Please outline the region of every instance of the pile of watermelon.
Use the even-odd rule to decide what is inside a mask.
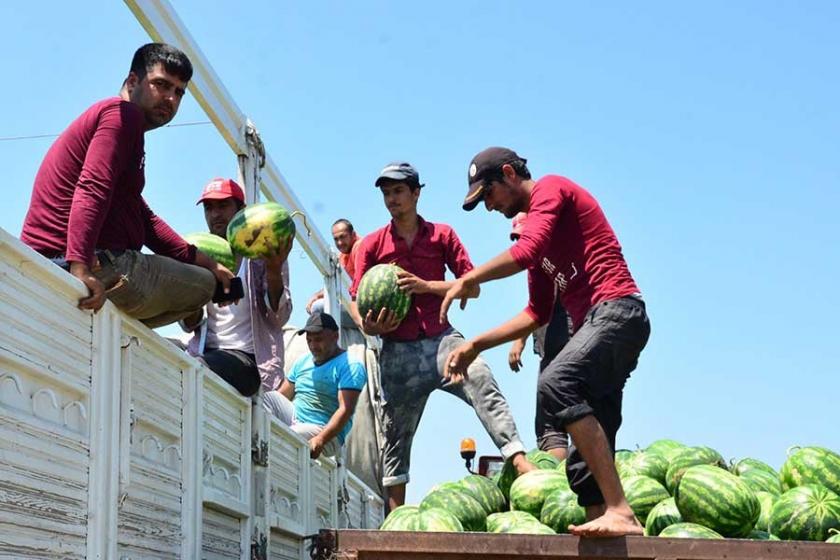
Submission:
[[[674,538],[731,538],[822,541],[840,544],[840,454],[821,447],[792,448],[780,472],[758,459],[747,458],[727,464],[716,450],[703,446],[689,447],[672,440],[659,440],[642,450],[616,452],[616,465],[629,502],[647,535]],[[539,469],[518,477],[509,461],[493,480],[472,474],[457,482],[446,482],[433,488],[417,506],[404,506],[391,513],[382,526],[381,530],[480,531],[504,533],[547,534],[568,532],[568,526],[585,522],[585,512],[570,489],[564,463],[541,451],[532,449],[526,456]]]

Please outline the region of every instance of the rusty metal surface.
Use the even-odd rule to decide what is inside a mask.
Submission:
[[[840,546],[822,543],[748,540],[669,539],[654,537],[627,537],[607,539],[582,539],[568,535],[530,535],[471,533],[429,533],[340,530],[336,531],[322,531],[317,540],[321,543],[315,560],[343,560],[347,559],[370,560],[400,559],[405,560],[458,560],[465,559],[500,560],[510,558],[531,558],[543,560],[600,560],[604,559],[669,560],[840,560]]]

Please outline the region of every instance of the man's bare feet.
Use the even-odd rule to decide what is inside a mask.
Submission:
[[[520,476],[526,473],[537,469],[537,467],[527,460],[524,453],[519,453],[513,456],[512,462],[517,472],[517,476]]]
[[[631,535],[642,535],[644,530],[631,511],[628,512],[607,508],[606,512],[601,516],[582,525],[577,526],[573,525],[568,526],[571,534],[583,537],[598,538],[613,537]]]

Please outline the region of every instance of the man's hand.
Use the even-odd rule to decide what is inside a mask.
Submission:
[[[323,451],[324,447],[327,444],[323,440],[319,434],[309,440],[310,454],[310,459],[317,459]]]
[[[275,245],[268,241],[266,242],[271,244],[271,250],[269,256],[265,257],[267,268],[279,270],[286,261],[293,247],[294,238],[290,236],[287,240],[281,241]]]
[[[444,378],[448,380],[452,383],[459,383],[467,378],[467,372],[469,365],[478,357],[478,352],[473,343],[468,341],[463,344],[451,352],[447,358],[444,367]]]
[[[408,294],[420,294],[430,292],[428,283],[424,280],[409,272],[403,270],[398,273],[397,285],[402,291]]]
[[[217,281],[222,283],[225,294],[230,293],[230,285],[231,281],[235,276],[228,268],[214,261],[215,266],[210,269],[216,278]],[[238,304],[239,300],[240,299],[229,301],[218,304],[221,308],[231,304]]]
[[[390,332],[394,330],[399,326],[400,322],[397,318],[394,312],[386,308],[382,308],[375,319],[372,310],[369,310],[363,321],[362,329],[364,333],[370,336],[376,336]]]
[[[467,299],[479,297],[480,291],[480,285],[474,281],[470,280],[466,276],[455,280],[445,295],[442,302],[439,319],[441,323],[447,322],[447,314],[451,304],[456,299],[460,299],[460,307],[462,310],[466,308]]]
[[[526,338],[522,338],[513,341],[508,357],[508,362],[511,370],[518,373],[523,365],[521,359],[522,353],[525,347]]]
[[[104,305],[106,298],[104,284],[91,273],[90,269],[86,263],[72,261],[70,265],[70,274],[82,281],[89,290],[89,296],[78,299],[78,309],[89,309],[96,312]]]
[[[306,305],[306,310],[307,314],[311,314],[313,304],[324,297],[324,293],[323,290],[320,290],[314,294],[309,300]]]

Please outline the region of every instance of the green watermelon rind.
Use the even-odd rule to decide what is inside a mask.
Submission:
[[[557,533],[568,533],[568,525],[582,525],[586,520],[586,511],[582,506],[578,505],[577,496],[571,489],[561,488],[548,495],[544,501],[542,509],[540,513],[540,522],[549,527]]]
[[[778,476],[763,469],[753,469],[740,473],[739,477],[746,482],[754,492],[767,492],[777,496],[782,494],[782,487]]]
[[[236,213],[229,223],[227,229],[227,239],[234,252],[253,259],[264,258],[270,255],[273,251],[272,245],[277,245],[286,240],[294,237],[296,232],[296,226],[288,210],[277,202],[265,202],[244,207]]]
[[[699,465],[711,465],[718,466],[722,468],[726,466],[722,456],[715,450],[709,447],[703,446],[697,446],[684,449],[675,454],[670,461],[668,470],[666,474],[666,489],[673,495],[681,477],[688,468]]]
[[[565,474],[565,461],[560,461],[551,454],[536,448],[526,452],[526,459],[539,469],[549,470],[550,469],[557,470]],[[518,474],[510,458],[504,464],[499,476],[498,485],[506,499],[510,500],[510,488]],[[560,468],[562,464],[562,471]]]
[[[486,520],[486,527],[488,532],[497,533],[504,532],[506,528],[517,524],[528,523],[539,523],[540,521],[527,512],[519,511],[506,511],[489,515]]]
[[[496,484],[490,479],[484,476],[471,474],[463,478],[458,484],[462,486],[467,492],[482,505],[487,515],[494,513],[503,511],[507,504],[504,496]]]
[[[196,232],[190,234],[184,235],[183,238],[186,242],[191,244],[229,270],[236,273],[236,258],[228,241],[224,238],[208,232]]]
[[[398,321],[404,320],[410,308],[411,296],[397,287],[398,273],[404,270],[395,264],[379,264],[372,267],[364,273],[357,291],[356,302],[360,315],[364,318],[370,310],[375,319],[383,308],[393,311]]]
[[[795,487],[810,484],[817,484],[827,488],[836,494],[840,495],[840,455],[826,448],[813,446],[799,448],[787,458],[780,471],[780,477],[783,490],[788,490]]]
[[[716,539],[723,539],[724,537],[712,529],[699,524],[688,522],[684,522],[671,525],[667,527],[659,534],[659,538],[675,538]]]
[[[510,502],[512,510],[526,511],[536,518],[540,516],[545,499],[556,490],[568,487],[568,483],[564,474],[559,472],[555,469],[548,470],[538,469],[526,473],[516,479],[510,487]]]
[[[419,506],[421,511],[431,508],[437,507],[447,510],[458,518],[465,531],[484,531],[486,527],[486,514],[483,507],[463,487],[455,489],[448,488],[429,493],[424,497]]]
[[[671,525],[684,522],[673,497],[669,497],[655,505],[648,515],[645,526],[645,536],[659,536],[662,530]]]
[[[686,469],[676,489],[675,500],[680,513],[686,522],[696,523],[707,527],[726,537],[741,538],[745,537],[753,530],[760,514],[760,504],[754,493],[743,480],[722,468],[709,465],[699,465]]]
[[[647,476],[637,475],[633,475],[622,480],[622,484],[625,494],[627,500],[641,524],[645,525],[649,514],[657,504],[670,497],[670,495],[665,487],[655,479]]]
[[[776,500],[770,515],[769,532],[784,540],[794,540],[823,541],[828,537],[830,529],[835,528],[840,529],[840,496],[823,486],[817,485],[805,485],[793,488],[785,492]]]

